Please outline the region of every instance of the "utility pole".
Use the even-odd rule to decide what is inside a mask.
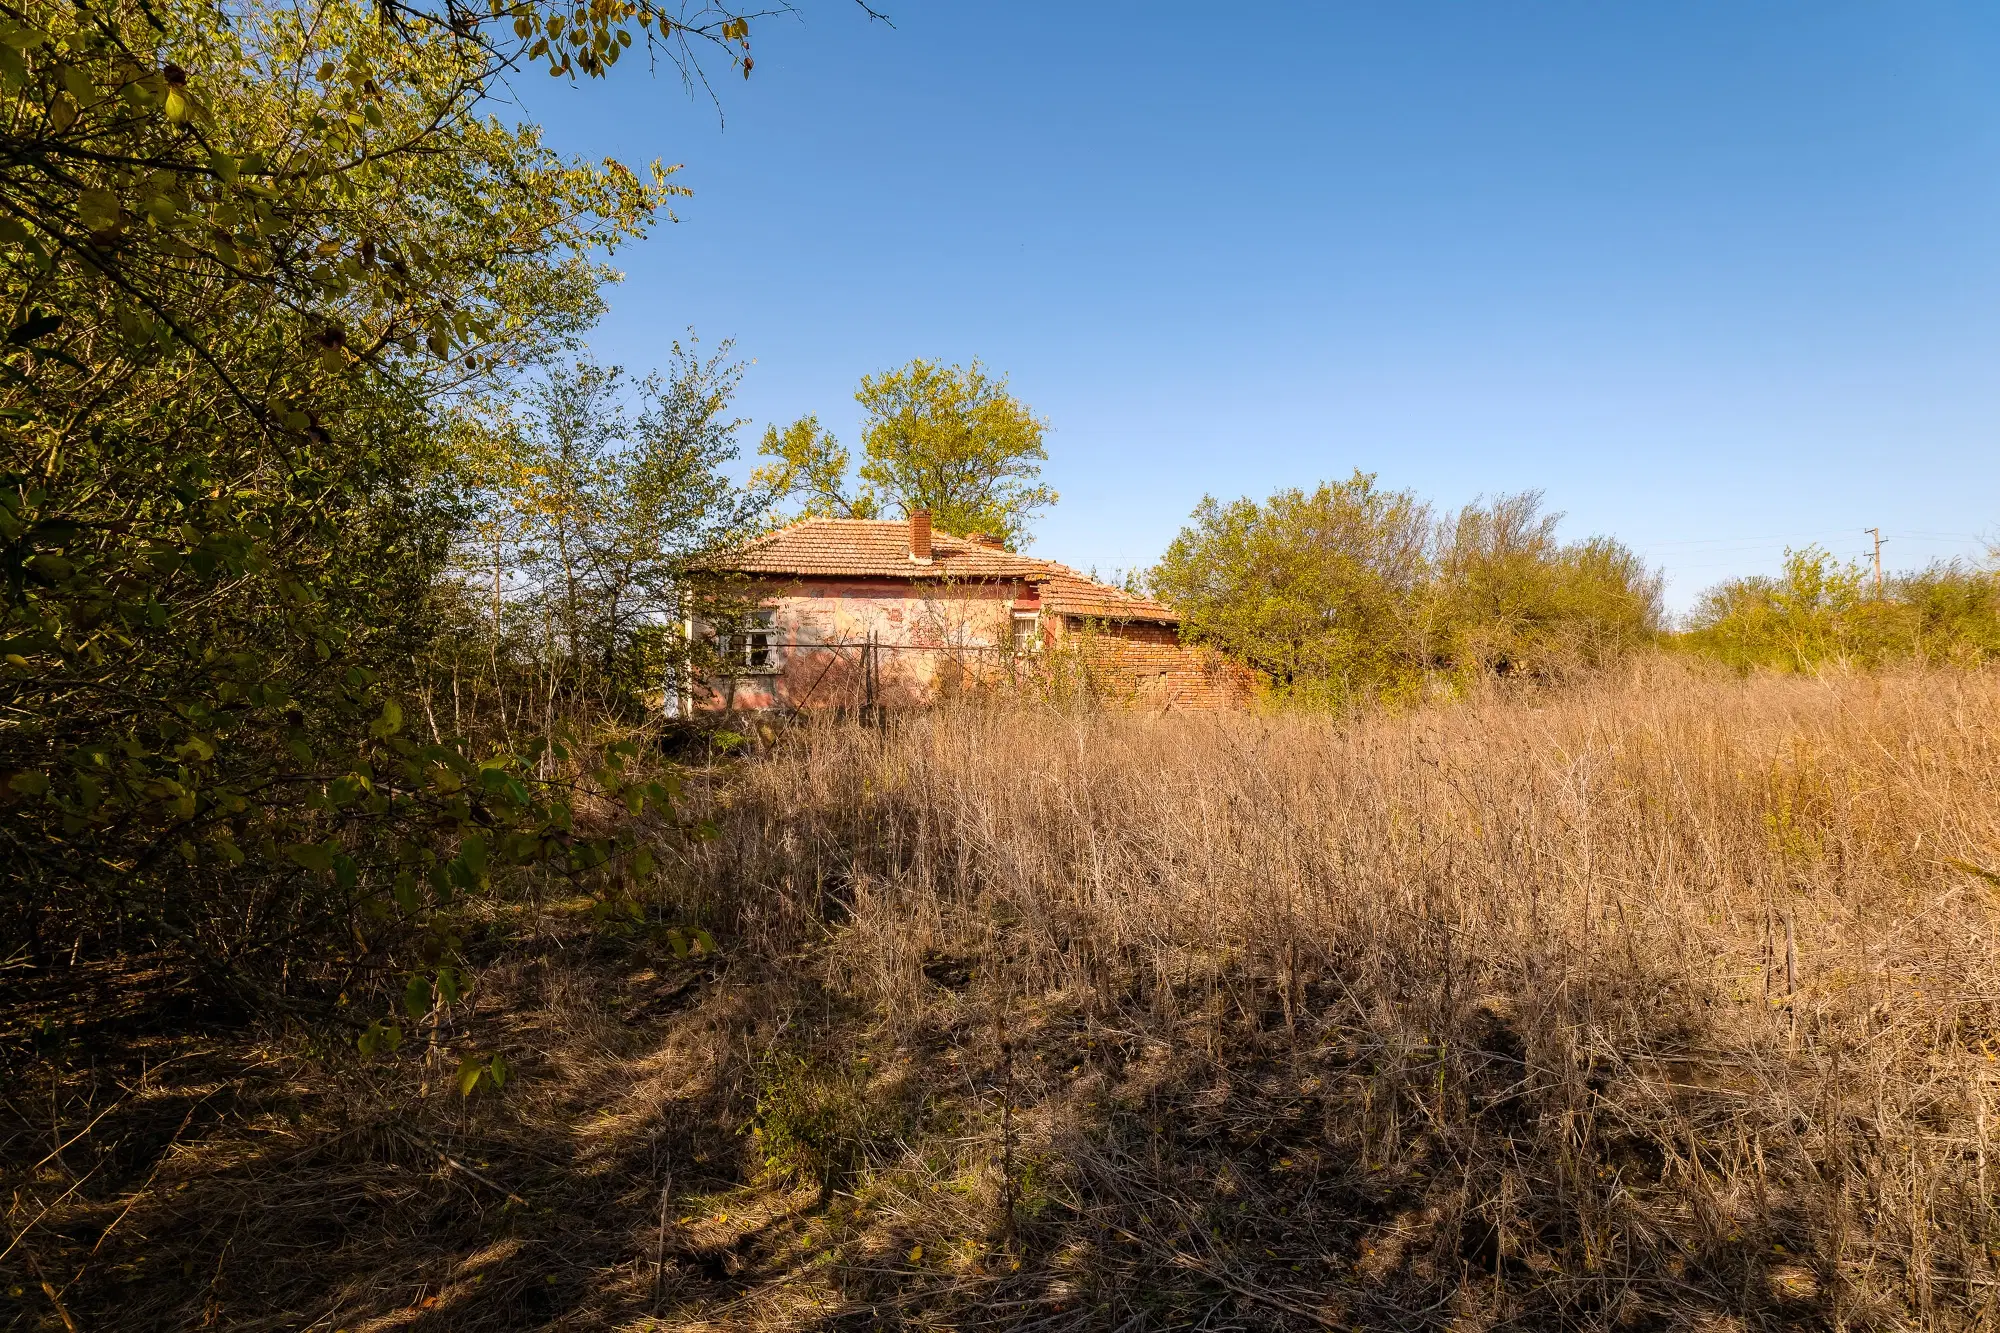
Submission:
[[[1883,595],[1883,580],[1881,554],[1882,540],[1880,527],[1863,530],[1873,535],[1874,540],[1873,563],[1875,594],[1878,601]]]

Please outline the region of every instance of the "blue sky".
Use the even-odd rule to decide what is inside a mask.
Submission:
[[[1859,555],[1879,524],[1891,566],[1980,551],[2000,519],[2000,6],[1970,3],[1325,3],[1264,6],[877,0],[895,26],[873,23],[845,0],[798,0],[799,13],[753,27],[754,77],[718,80],[721,109],[628,60],[608,83],[576,88],[536,75],[522,79],[522,105],[566,151],[683,164],[680,221],[616,257],[626,276],[592,345],[601,358],[650,369],[688,326],[752,360],[739,405],[754,427],[815,411],[854,445],[856,379],[915,357],[984,361],[1051,423],[1049,476],[1063,499],[1039,524],[1036,552],[1104,571],[1152,562],[1203,494],[1257,496],[1362,469],[1449,506],[1492,492],[1541,488],[1572,536],[1609,532],[1666,568],[1674,606],[1725,575],[1772,569],[1788,541]]]

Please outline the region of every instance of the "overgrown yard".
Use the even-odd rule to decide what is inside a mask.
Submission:
[[[8,1312],[15,1327],[984,1329],[1968,1327],[1992,1323],[2000,1261],[1987,1158],[2000,1022],[2000,676],[1980,671],[1747,680],[1653,658],[1593,684],[1351,721],[941,711],[880,730],[803,726],[697,788],[716,835],[681,852],[670,899],[617,922],[553,899],[483,906],[464,928],[476,983],[393,1054],[373,1057],[278,1019],[163,1012],[140,965],[13,998],[7,1037]],[[451,1050],[501,1051],[513,1075],[461,1097]]]

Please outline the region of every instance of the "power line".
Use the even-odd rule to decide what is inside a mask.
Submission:
[[[1728,544],[1748,544],[1807,541],[1843,534],[1848,530],[1823,530],[1815,533],[1761,536],[1719,537],[1695,539],[1674,539],[1654,541],[1636,541],[1630,544],[1647,547]]]

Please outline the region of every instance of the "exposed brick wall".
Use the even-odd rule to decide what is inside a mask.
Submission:
[[[1163,711],[1210,711],[1248,708],[1255,696],[1256,680],[1251,670],[1209,649],[1145,641],[1108,634],[1079,635],[1068,647],[1093,673],[1096,688],[1108,699],[1141,708]]]

